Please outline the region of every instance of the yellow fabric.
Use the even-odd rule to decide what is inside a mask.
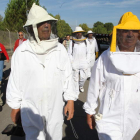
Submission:
[[[82,32],[86,32],[84,31],[75,31],[72,33]]]
[[[118,25],[116,27],[115,25],[113,29],[112,40],[110,50],[111,52],[115,52],[116,50],[116,35],[117,29],[132,30],[140,30],[140,22],[136,15],[135,14],[134,16],[132,12],[128,12],[124,14],[121,18]]]
[[[98,57],[99,53],[97,51],[96,54],[96,60]]]
[[[74,39],[73,37],[73,40],[78,41],[83,41],[87,39],[88,38],[80,39]]]

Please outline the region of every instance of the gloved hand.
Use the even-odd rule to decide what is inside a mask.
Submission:
[[[99,54],[100,53],[96,52],[96,60],[98,58]]]

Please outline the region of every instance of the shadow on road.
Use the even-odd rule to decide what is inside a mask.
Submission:
[[[89,128],[86,122],[86,114],[84,110],[83,109],[83,105],[84,103],[82,101],[78,100],[75,103],[75,112],[73,120],[72,118],[72,123],[74,127],[79,138],[78,140],[98,140],[98,137],[97,132],[94,128],[94,130],[89,129]],[[74,136],[71,125],[70,126],[70,121],[67,121],[65,117],[65,121],[64,122],[67,126],[65,130],[66,136],[61,140],[76,140],[76,138]]]
[[[11,139],[9,140],[25,140],[25,137],[23,137],[11,136]]]

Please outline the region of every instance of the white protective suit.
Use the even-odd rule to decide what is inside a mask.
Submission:
[[[85,112],[91,115],[95,115],[96,124],[96,128],[98,132],[99,138],[101,140],[132,140],[137,131],[140,129],[140,64],[139,66],[140,58],[140,50],[139,52],[140,45],[138,42],[134,42],[134,38],[135,38],[134,34],[136,35],[140,29],[140,23],[137,17],[130,12],[127,12],[122,16],[118,25],[113,28],[113,33],[112,38],[111,47],[101,55],[95,63],[93,67],[89,86],[87,100],[84,105]],[[127,34],[127,37],[125,35],[125,40],[124,42],[128,44],[127,38],[128,40],[131,39],[135,45],[134,52],[120,51],[117,45],[116,40],[121,44],[120,47],[125,44],[119,42],[116,38],[116,36],[121,38],[123,40],[123,35],[117,36],[117,29],[121,29],[123,33]],[[99,106],[98,113],[94,110]],[[130,31],[134,32],[130,35]],[[130,46],[124,46],[129,48]]]
[[[87,42],[85,43],[86,40],[80,43],[74,43],[74,45],[72,48],[73,43],[71,40],[69,47],[68,52],[71,62],[73,70],[73,77],[76,84],[76,91],[78,95],[79,91],[79,87],[83,87],[86,80],[88,76],[88,70],[90,66],[90,48]],[[79,72],[80,74],[80,81],[79,78]]]
[[[26,134],[26,140],[62,140],[62,135],[63,113],[64,101],[71,100],[75,100],[79,97],[75,93],[72,76],[72,70],[68,55],[63,45],[59,44],[55,47],[50,50],[47,54],[44,63],[42,63],[34,52],[29,44],[29,39],[21,44],[15,52],[12,57],[11,69],[11,73],[9,79],[7,89],[7,103],[12,109],[16,109],[20,108],[21,110],[22,125]]]
[[[91,51],[90,56],[90,68],[92,69],[93,66],[95,62],[95,53],[99,51],[98,48],[97,42],[94,36],[92,40],[93,41],[89,41],[89,39],[87,39],[87,41],[90,47],[90,53]]]
[[[132,140],[132,137],[133,139],[135,133],[139,130],[140,126],[140,73],[135,74],[130,76],[131,75],[124,75],[115,68],[110,59],[108,53],[109,55],[109,50],[107,50],[101,55],[95,63],[94,68],[93,66],[89,87],[87,100],[84,106],[86,113],[91,114],[89,115],[95,114],[99,114],[100,119],[97,119],[96,122],[97,127],[96,128],[98,132],[100,140]],[[99,111],[96,113],[95,109],[96,109],[99,104],[99,103],[100,103]],[[99,97],[99,102],[98,104],[98,99]]]

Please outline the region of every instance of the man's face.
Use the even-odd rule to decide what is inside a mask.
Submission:
[[[118,30],[118,37],[119,45],[123,47],[128,48],[135,47],[137,41],[139,36],[139,31],[137,30]]]
[[[50,21],[46,21],[46,22],[39,23],[37,26],[38,32],[38,36],[40,40],[46,40],[50,39],[51,29],[51,25]]]
[[[23,33],[21,32],[19,32],[19,39],[23,39]]]
[[[66,39],[67,41],[70,40],[70,36],[66,36]]]
[[[89,35],[88,33],[88,38],[92,38],[93,34],[91,32]]]
[[[81,39],[82,35],[82,33],[81,32],[77,32],[76,34],[76,38],[79,39]]]

